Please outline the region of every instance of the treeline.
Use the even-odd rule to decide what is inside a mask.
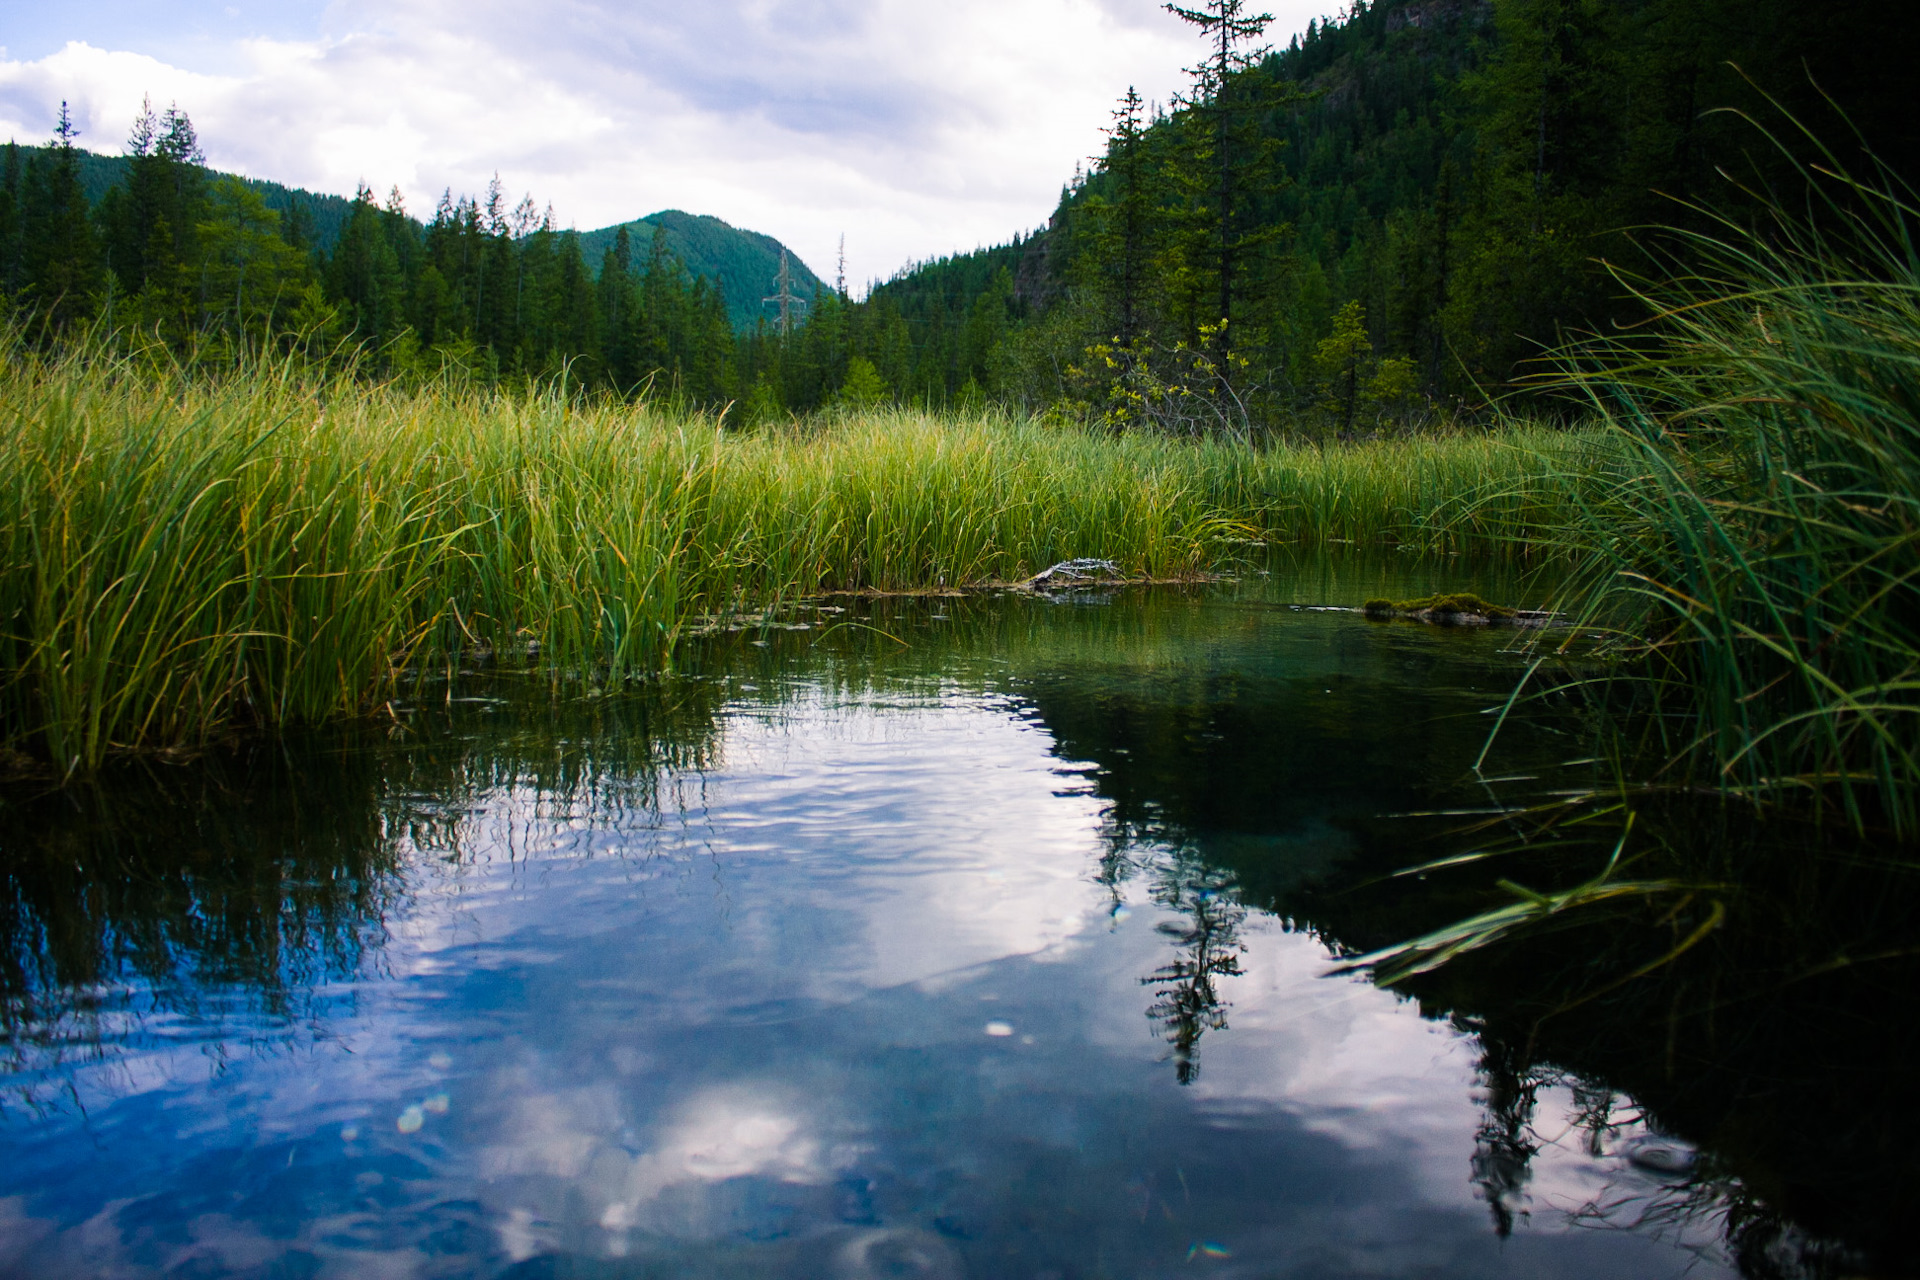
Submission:
[[[1688,221],[1690,201],[1738,208],[1742,183],[1792,200],[1797,117],[1859,165],[1864,143],[1898,174],[1920,173],[1920,115],[1909,108],[1905,59],[1920,45],[1920,7],[1901,0],[1364,0],[1274,52],[1260,46],[1267,20],[1231,0],[1174,9],[1209,50],[1182,96],[1162,108],[1128,93],[1115,110],[1104,154],[1066,186],[1047,227],[999,247],[911,267],[859,302],[816,288],[793,327],[737,328],[718,283],[686,269],[659,229],[643,244],[622,230],[594,257],[528,198],[510,208],[498,182],[480,199],[445,196],[425,223],[363,188],[328,245],[297,198],[278,210],[240,180],[209,172],[185,113],[141,113],[116,187],[90,208],[64,110],[52,147],[7,150],[0,180],[0,287],[13,310],[50,334],[84,324],[153,335],[198,360],[225,359],[266,342],[354,360],[375,376],[461,376],[493,383],[555,379],[623,395],[651,394],[753,420],[888,400],[946,408],[1000,401],[1102,421],[1187,432],[1366,431],[1470,410],[1513,384],[1546,345],[1638,315],[1607,267],[1685,269],[1649,260],[1644,226]],[[1743,109],[1785,135],[1780,149],[1727,107]]]
[[[89,327],[166,344],[184,360],[219,364],[267,346],[354,365],[376,377],[458,377],[490,383],[558,380],[622,395],[670,396],[685,406],[769,417],[816,408],[842,396],[873,402],[885,393],[869,379],[848,381],[849,344],[866,336],[841,299],[829,293],[811,298],[810,322],[785,335],[769,324],[738,334],[718,283],[693,273],[670,251],[664,227],[637,245],[623,226],[594,264],[586,260],[578,233],[562,229],[528,197],[510,208],[497,180],[482,199],[442,197],[429,222],[413,219],[396,190],[383,203],[363,186],[329,246],[316,239],[311,212],[296,198],[279,210],[241,179],[210,171],[187,113],[144,109],[129,135],[121,180],[95,203],[87,200],[73,126],[64,106],[50,147],[6,147],[0,166],[0,287],[9,310],[35,334],[52,341]]]
[[[1162,110],[1129,95],[1117,105],[1105,153],[1065,188],[1047,228],[1009,245],[914,268],[875,289],[850,329],[887,340],[859,349],[902,397],[950,402],[973,394],[1186,430],[1291,423],[1346,430],[1474,406],[1512,385],[1547,344],[1641,314],[1605,267],[1662,272],[1655,224],[1689,225],[1694,202],[1737,211],[1762,192],[1796,203],[1797,164],[1816,152],[1798,120],[1863,172],[1869,147],[1895,174],[1920,174],[1920,115],[1911,111],[1905,62],[1920,45],[1920,7],[1896,0],[1821,5],[1785,0],[1365,0],[1271,53],[1258,47],[1265,21],[1234,0],[1179,11],[1212,50],[1182,97]],[[1781,137],[1777,151],[1754,123]]]

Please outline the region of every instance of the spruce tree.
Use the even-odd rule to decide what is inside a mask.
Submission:
[[[600,340],[605,370],[616,389],[624,390],[636,384],[641,376],[637,363],[635,324],[638,310],[637,287],[634,279],[631,239],[628,226],[618,227],[613,243],[604,253],[596,289]]]
[[[211,216],[204,156],[188,114],[171,104],[163,116],[155,116],[149,100],[144,100],[126,143],[127,162],[124,180],[106,195],[98,216],[117,292],[131,299],[122,317],[137,325],[152,325],[171,340],[179,341],[203,319],[205,310],[223,311],[223,299],[197,296],[203,255],[199,229]]]
[[[1243,0],[1208,0],[1202,9],[1192,9],[1168,2],[1164,9],[1199,29],[1211,48],[1207,59],[1188,70],[1193,84],[1182,102],[1189,133],[1187,182],[1195,203],[1189,214],[1211,263],[1218,303],[1201,326],[1217,334],[1215,342],[1222,377],[1229,371],[1227,357],[1236,336],[1232,327],[1243,255],[1273,237],[1273,229],[1251,226],[1254,198],[1268,174],[1270,142],[1259,132],[1257,115],[1273,106],[1272,96],[1248,74],[1266,51],[1248,52],[1244,46],[1259,37],[1273,20],[1271,14],[1247,14]]]
[[[327,299],[339,305],[356,338],[371,344],[382,344],[398,336],[404,325],[404,278],[397,255],[383,225],[383,213],[369,188],[361,185],[326,272]]]
[[[62,102],[53,144],[46,155],[30,165],[24,182],[22,253],[23,273],[31,300],[44,321],[55,330],[92,315],[103,281],[100,250],[80,180],[73,140],[78,134],[66,102]]]
[[[583,362],[580,374],[590,376],[600,365],[601,355],[594,284],[585,262],[577,232],[551,233],[552,219],[550,210],[544,225],[554,237],[553,268],[544,304],[549,332],[549,360],[557,368],[566,367],[568,362],[577,358]]]
[[[19,148],[16,143],[10,142],[6,145],[4,165],[0,165],[0,298],[11,299],[22,286],[23,168]]]
[[[1157,197],[1145,168],[1143,102],[1131,85],[1113,116],[1107,155],[1102,162],[1102,171],[1110,181],[1111,195],[1103,201],[1096,247],[1108,296],[1107,304],[1113,337],[1121,350],[1131,350],[1142,328],[1148,252],[1148,233]]]
[[[279,214],[237,177],[225,176],[214,187],[209,218],[197,228],[204,255],[198,269],[207,295],[206,309],[210,322],[221,323],[233,337],[244,342],[265,338],[274,317],[290,310],[311,279],[306,258],[281,235]]]

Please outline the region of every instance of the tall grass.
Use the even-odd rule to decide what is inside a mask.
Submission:
[[[1716,932],[1732,910],[1775,911],[1746,885],[1779,869],[1870,860],[1858,840],[1834,840],[1838,825],[1909,866],[1920,827],[1920,243],[1920,198],[1889,173],[1858,179],[1829,151],[1824,166],[1808,173],[1802,207],[1756,198],[1741,219],[1692,208],[1695,229],[1664,232],[1666,255],[1654,277],[1618,276],[1649,308],[1645,324],[1563,348],[1543,383],[1577,394],[1616,448],[1594,448],[1589,469],[1565,480],[1576,514],[1560,535],[1570,565],[1564,603],[1591,629],[1611,633],[1615,671],[1589,683],[1605,690],[1597,723],[1624,739],[1609,794],[1556,798],[1530,814],[1524,832],[1443,864],[1463,868],[1522,850],[1594,849],[1593,830],[1618,831],[1599,874],[1545,893],[1500,880],[1505,900],[1476,916],[1348,962],[1395,982],[1506,940],[1577,926],[1618,926],[1645,909],[1654,927],[1621,931],[1662,940],[1661,949],[1624,975],[1595,964],[1594,986],[1574,1003],[1628,989]],[[1634,814],[1661,782],[1798,805],[1828,828],[1759,843],[1635,837]],[[1857,939],[1843,933],[1838,954],[1793,979],[1852,965]],[[1798,916],[1834,910],[1797,885],[1786,909]],[[1909,955],[1903,947],[1864,959]],[[1683,824],[1701,818],[1681,805]]]
[[[1568,547],[1580,566],[1576,598],[1589,617],[1620,625],[1638,687],[1649,692],[1669,776],[1768,798],[1803,792],[1856,828],[1885,825],[1906,838],[1920,833],[1920,327],[1920,255],[1911,236],[1920,212],[1895,182],[1857,180],[1832,157],[1800,210],[1772,204],[1755,223],[1715,218],[1704,232],[1674,233],[1678,269],[1655,281],[1629,280],[1652,309],[1644,329],[1597,339],[1569,351],[1561,383],[1579,390],[1623,447],[1608,468],[1589,472],[1568,488],[1583,497]]]
[[[1263,451],[1241,445],[1102,435],[1013,417],[942,418],[884,411],[793,429],[736,434],[717,422],[544,392],[494,395],[457,387],[386,388],[274,361],[212,379],[93,349],[45,356],[11,343],[0,376],[0,743],[66,773],[89,770],[117,751],[191,747],[242,726],[270,727],[377,709],[405,670],[453,663],[476,649],[534,651],[552,673],[620,676],[660,668],[692,618],[826,588],[912,588],[1024,577],[1057,560],[1100,555],[1140,575],[1177,576],[1216,567],[1260,540],[1360,540],[1518,552],[1568,514],[1564,476],[1591,442],[1581,436],[1489,436]]]

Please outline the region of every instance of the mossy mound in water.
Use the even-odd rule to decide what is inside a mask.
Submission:
[[[1489,602],[1470,592],[1437,594],[1413,600],[1396,602],[1381,598],[1369,600],[1362,605],[1361,612],[1370,618],[1408,617],[1439,621],[1488,621],[1511,620],[1518,616],[1515,610]]]

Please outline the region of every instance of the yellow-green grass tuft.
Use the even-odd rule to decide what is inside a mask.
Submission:
[[[114,752],[195,746],[228,733],[377,710],[406,670],[450,669],[475,651],[534,652],[553,677],[617,678],[661,669],[693,618],[827,589],[895,589],[1023,578],[1059,560],[1104,557],[1132,575],[1178,578],[1246,557],[1255,543],[1354,543],[1522,555],[1569,516],[1568,477],[1593,466],[1593,437],[1537,430],[1298,449],[1110,435],[995,413],[950,418],[900,409],[857,414],[816,426],[737,433],[712,420],[538,391],[513,394],[372,385],[278,360],[212,378],[87,350],[45,356],[12,342],[0,373],[0,743],[64,774],[94,768]]]

